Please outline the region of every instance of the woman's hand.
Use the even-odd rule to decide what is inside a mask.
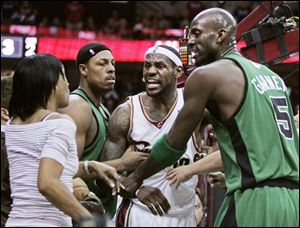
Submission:
[[[166,179],[170,181],[170,185],[174,185],[174,190],[175,190],[179,187],[180,183],[184,182],[190,179],[193,175],[193,174],[189,172],[190,170],[189,166],[180,166],[175,169],[173,169],[167,173],[166,178]]]
[[[102,180],[108,185],[112,188],[112,191],[115,195],[116,191],[118,193],[120,190],[120,178],[115,168],[112,167],[101,162],[93,161],[89,161],[89,166],[88,164],[89,170],[90,172],[95,174],[96,176],[96,178],[98,178]]]

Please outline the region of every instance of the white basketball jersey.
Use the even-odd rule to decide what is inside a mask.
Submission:
[[[131,124],[128,136],[128,140],[134,145],[136,150],[143,152],[150,153],[152,146],[157,139],[164,134],[168,133],[172,126],[179,112],[183,106],[183,93],[182,89],[177,89],[177,98],[168,114],[159,122],[152,121],[146,113],[143,106],[140,94],[130,97],[129,101],[131,104]],[[172,216],[177,215],[181,215],[193,213],[195,202],[194,204],[195,196],[195,188],[198,181],[198,177],[194,176],[189,180],[183,183],[181,183],[177,190],[173,190],[166,178],[167,171],[178,165],[187,165],[194,162],[194,158],[197,151],[192,136],[188,142],[187,149],[184,155],[172,166],[168,167],[154,175],[144,180],[143,185],[159,188],[164,195],[168,200],[171,206],[171,208],[168,215]],[[133,203],[143,209],[151,212],[146,206],[137,199],[132,199]]]

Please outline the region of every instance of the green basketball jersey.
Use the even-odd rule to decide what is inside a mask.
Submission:
[[[227,53],[224,58],[233,60],[244,72],[245,80],[245,89],[244,98],[234,116],[229,120],[224,122],[214,118],[213,124],[219,143],[226,179],[227,193],[233,192],[237,189],[244,189],[255,185],[266,180],[282,178],[297,182],[299,181],[299,138],[294,121],[287,89],[282,79],[275,73],[263,65],[251,61],[245,58],[238,53]]]
[[[106,137],[107,133],[107,129],[110,115],[109,111],[101,104],[98,108],[87,95],[82,89],[77,89],[72,92],[72,94],[76,94],[80,96],[88,103],[92,110],[93,114],[96,119],[98,126],[98,130],[96,135],[92,142],[84,148],[84,152],[79,161],[84,161],[86,160],[91,161],[96,160],[94,161],[99,161],[100,156]],[[106,211],[108,213],[112,216],[115,214],[116,208],[116,197],[111,195],[111,192],[106,190],[102,187],[97,185],[96,180],[85,180],[86,183],[91,191],[95,193],[101,200]]]

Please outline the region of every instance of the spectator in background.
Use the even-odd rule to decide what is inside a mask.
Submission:
[[[11,94],[13,79],[13,72],[10,72],[8,76],[1,76],[1,107],[8,109],[8,106]]]
[[[8,110],[8,106],[12,91],[12,86],[13,76],[11,75],[12,76],[7,76],[1,77],[1,227],[4,227],[9,213],[11,209],[11,206],[12,200],[10,196],[11,192],[10,190],[9,177],[8,163],[7,158],[7,153],[5,145],[5,130],[6,124],[9,119]]]
[[[12,69],[1,69],[1,79],[2,77],[13,76],[14,72],[14,70]]]
[[[234,9],[233,14],[233,15],[237,22],[239,22],[243,19],[248,15],[249,15],[253,8],[252,9],[253,3],[250,1],[238,1],[238,6]]]
[[[83,27],[83,17],[85,14],[85,8],[83,4],[81,2],[77,1],[71,1],[65,5],[65,9],[66,19],[65,24],[66,22],[66,28],[74,31],[78,31],[82,29]]]
[[[115,10],[112,12],[112,16],[108,18],[108,19],[105,25],[103,26],[102,31],[103,33],[112,34],[117,34],[118,32],[120,19],[119,18],[119,14],[117,10]]]
[[[59,17],[58,16],[54,16],[54,17],[51,22],[49,26],[49,30],[50,34],[57,34],[58,32],[58,30],[61,26],[62,28],[62,23]]]
[[[129,38],[131,34],[130,35],[130,31],[128,27],[128,23],[126,18],[121,18],[119,22],[119,25],[117,34],[122,38]]]
[[[3,1],[1,7],[1,23],[4,24],[11,24],[11,18],[13,14],[16,10],[16,2],[12,1]]]
[[[224,9],[228,11],[232,14],[235,8],[236,8],[237,2],[235,1],[207,1],[205,4],[207,9],[210,8],[218,7]]]
[[[8,217],[8,215],[11,209],[11,206],[12,200],[10,196],[11,193],[9,183],[9,173],[7,157],[7,153],[5,143],[5,133],[4,129],[7,121],[8,121],[8,112],[5,108],[1,108],[1,227],[4,227]]]
[[[63,24],[60,18],[58,17],[60,16],[54,16],[54,17],[49,19],[49,17],[45,16],[40,20],[39,25],[41,27],[48,27],[49,25],[50,33],[56,33],[58,28],[63,26]]]
[[[187,5],[188,13],[188,17],[189,23],[197,14],[206,9],[205,3],[202,1],[188,1]],[[190,23],[186,24],[187,25]]]
[[[111,90],[113,91],[110,91],[104,95],[104,99],[103,100],[104,104],[111,113],[112,113],[119,103],[120,102],[118,102],[120,98],[118,94],[117,94],[115,90]]]
[[[157,12],[159,13],[156,15],[155,14],[157,23],[157,28],[163,30],[170,28],[171,28],[171,24],[169,20],[166,18],[165,18],[161,12]]]
[[[184,29],[185,27],[189,25],[189,20],[187,16],[185,16],[180,20],[179,27],[180,29]]]
[[[97,27],[94,17],[90,15],[90,16],[87,17],[85,21],[83,29],[87,31],[91,31],[95,32],[97,31]]]
[[[127,97],[135,94],[135,89],[133,85],[133,81],[128,81],[130,80],[124,82],[124,94],[125,98]]]
[[[101,29],[104,34],[116,34],[117,32],[117,28],[118,24],[113,18],[109,18],[107,21],[107,23],[101,28],[103,29]]]
[[[103,102],[104,104],[110,112],[113,112],[114,110],[117,106],[118,105],[117,100],[116,100],[112,97],[106,97],[108,98],[104,98],[104,102]]]
[[[189,14],[187,4],[188,6],[188,1],[170,1],[170,6],[172,10],[167,10],[168,12],[164,12],[164,13],[171,22],[171,27],[169,28],[179,28],[181,20],[186,16]],[[172,12],[171,15],[169,12]]]
[[[50,22],[50,26],[58,28],[63,26],[63,24],[59,16],[54,16],[51,23]]]
[[[137,23],[133,26],[133,38],[138,39],[142,39],[151,38],[151,34],[152,35],[154,34],[149,33],[149,29],[150,30],[152,26],[151,22],[151,18],[153,17],[150,12],[146,11],[143,15],[142,18],[138,19]]]
[[[43,16],[45,17],[42,17],[38,24],[39,27],[45,27],[45,28],[49,26],[49,20],[47,16]]]
[[[20,4],[19,9],[12,14],[11,19],[13,23],[18,24],[30,25],[34,25],[38,22],[36,20],[37,14],[37,10],[33,8],[29,1],[22,1]]]

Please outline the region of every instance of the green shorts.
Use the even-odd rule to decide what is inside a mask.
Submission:
[[[266,186],[252,189],[247,189],[243,191],[239,190],[235,191],[233,194],[225,196],[225,198],[220,208],[219,212],[215,221],[214,226],[231,227],[272,227],[299,227],[299,189],[290,189],[282,187],[270,187]]]

